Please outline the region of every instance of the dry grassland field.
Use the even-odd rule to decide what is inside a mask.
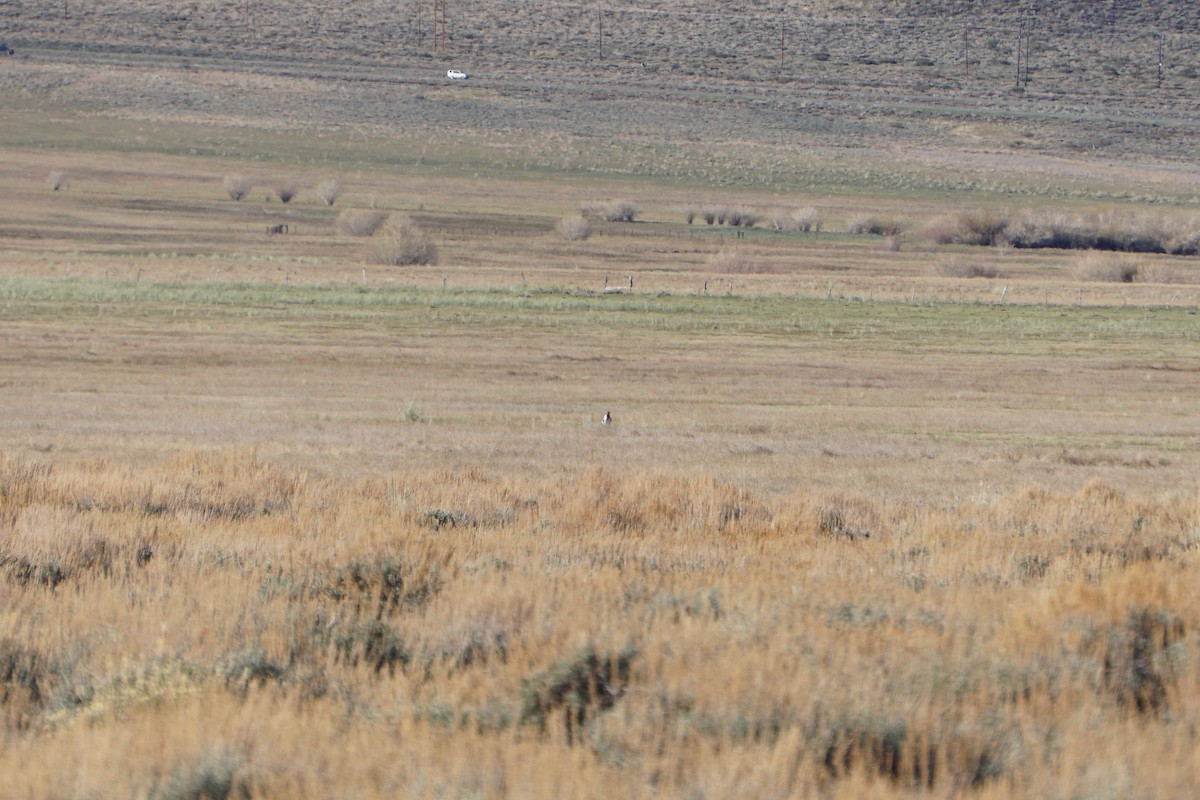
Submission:
[[[818,0],[808,3],[460,3],[435,20],[433,3],[0,1],[0,129],[0,797],[177,800],[265,798],[1182,798],[1200,795],[1200,17],[1194,3]]]

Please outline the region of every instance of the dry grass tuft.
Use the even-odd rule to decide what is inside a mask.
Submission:
[[[1157,284],[1194,284],[1200,281],[1200,274],[1190,264],[1182,263],[1172,259],[1152,259],[1148,257],[1138,264],[1135,280],[1140,283]]]
[[[975,262],[957,255],[944,255],[938,259],[934,265],[934,274],[944,277],[965,278],[985,278],[992,279],[1000,277],[1000,272],[992,266]]]
[[[904,238],[899,234],[886,235],[876,248],[882,252],[898,252],[903,248]]]
[[[706,267],[709,272],[725,274],[765,274],[773,271],[770,265],[753,257],[744,249],[737,247],[725,247],[709,255],[706,261]]]
[[[1092,282],[1112,282],[1131,283],[1138,275],[1141,261],[1139,257],[1127,254],[1097,251],[1086,251],[1075,256],[1072,265],[1072,273],[1077,280]]]

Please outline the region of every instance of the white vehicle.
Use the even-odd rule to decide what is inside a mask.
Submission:
[[[446,74],[447,79],[452,80],[464,80],[468,79],[468,75],[464,72],[453,69],[449,69]]]

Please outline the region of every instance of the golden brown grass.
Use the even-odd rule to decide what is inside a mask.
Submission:
[[[22,796],[184,796],[188,785],[228,785],[235,796],[425,796],[436,785],[441,796],[686,796],[700,790],[772,796],[1075,796],[1123,785],[1151,797],[1200,786],[1191,752],[1198,709],[1196,547],[1200,508],[1195,489],[1133,496],[1099,482],[1062,495],[1033,488],[1002,497],[930,505],[799,488],[791,495],[763,496],[712,478],[592,469],[546,481],[476,471],[395,473],[357,482],[325,479],[272,466],[250,451],[189,452],[142,470],[103,461],[49,463],[5,456],[0,463],[0,576],[8,601],[1,636],[3,769],[9,791]],[[545,695],[547,675],[590,674],[565,700]],[[573,673],[587,652],[597,655],[593,673]],[[618,654],[630,660],[615,687]]]

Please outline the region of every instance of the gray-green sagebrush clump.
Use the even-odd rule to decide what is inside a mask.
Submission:
[[[531,676],[523,683],[519,721],[523,725],[534,725],[542,734],[547,731],[550,718],[561,711],[568,744],[574,744],[583,731],[589,716],[609,709],[626,693],[632,663],[639,651],[630,645],[613,654],[603,652],[594,645],[587,645],[569,657]]]

